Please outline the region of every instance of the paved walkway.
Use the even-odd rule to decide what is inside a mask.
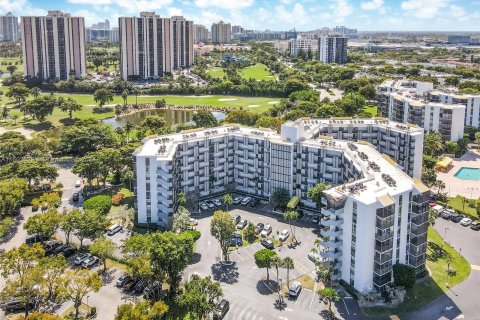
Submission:
[[[480,154],[473,151],[469,151],[461,158],[453,161],[453,168],[449,172],[445,173],[441,172],[437,172],[437,178],[445,183],[446,187],[445,192],[450,196],[454,197],[458,195],[464,196],[464,197],[476,199],[480,197],[480,180],[463,180],[454,176],[462,167],[475,168],[480,168]]]

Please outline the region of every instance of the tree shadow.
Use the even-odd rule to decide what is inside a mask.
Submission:
[[[92,109],[93,113],[100,114],[113,112],[113,108],[111,107],[105,107],[101,108],[99,107],[95,107]]]
[[[285,299],[276,299],[274,303],[274,305],[275,309],[280,310],[280,311],[286,309],[287,306],[287,302],[286,304]]]
[[[221,262],[212,265],[211,269],[213,277],[214,280],[228,284],[233,284],[237,282],[238,282],[239,273],[236,264],[229,266],[222,265],[222,263]]]
[[[27,129],[35,131],[41,131],[48,130],[54,128],[54,127],[50,121],[43,121],[45,122],[37,123],[24,123],[23,126]]]
[[[76,118],[67,118],[69,117],[61,119],[59,121],[62,125],[67,126],[74,125],[76,123],[78,119]]]
[[[199,253],[195,252],[192,257],[189,264],[198,264],[196,263],[200,262],[201,258],[202,255]]]
[[[328,310],[322,310],[319,314],[323,319],[328,320],[338,320],[340,319],[336,317],[334,313]]]
[[[114,269],[107,270],[106,272],[103,272],[103,270],[104,269],[100,270],[99,274],[101,277],[102,281],[105,285],[110,283],[115,279],[114,275],[116,272],[116,270]],[[102,265],[101,268],[103,268],[104,267]]]
[[[256,286],[257,292],[258,292],[263,295],[268,295],[275,294],[276,290],[276,289],[278,285],[276,281],[269,279],[271,280],[260,280],[258,281]]]
[[[435,262],[440,258],[444,257],[446,253],[446,251],[439,245],[433,242],[428,242],[428,250],[426,254],[427,259],[430,261]]]

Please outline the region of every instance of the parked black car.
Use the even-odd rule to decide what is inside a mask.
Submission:
[[[234,233],[231,237],[230,246],[242,246],[243,243],[241,234],[237,233]]]
[[[36,234],[28,235],[25,242],[27,243],[25,244],[32,244],[40,242],[47,240],[48,240],[48,238],[42,234],[38,233],[34,233]]]
[[[25,304],[18,299],[16,298],[12,298],[3,304],[2,307],[6,312],[19,312],[17,311],[25,310]],[[29,301],[27,305],[30,310],[34,308],[35,307],[35,303],[33,301]]]
[[[264,228],[264,224],[262,223],[258,223],[255,228],[254,233],[255,231],[255,235],[259,235],[263,229]]]
[[[154,299],[155,297],[158,299],[160,299],[161,287],[159,284],[159,282],[154,282],[151,286],[147,286],[144,290],[143,292],[145,300],[146,299]]]
[[[228,312],[229,310],[229,301],[225,299],[222,299],[217,306],[217,310],[213,315],[213,319],[215,320],[219,320],[223,319]]]
[[[142,293],[147,285],[147,281],[145,280],[141,280],[136,283],[138,284],[136,284],[134,289],[136,294]]]
[[[128,281],[126,281],[122,287],[123,289],[124,290],[128,292],[132,291],[135,287],[138,281],[139,280],[131,279]]]
[[[74,253],[75,255],[76,249],[71,246],[66,246],[61,253],[62,255],[63,253],[64,257],[69,257],[73,255]]]
[[[274,245],[272,241],[267,239],[263,239],[261,242],[262,245],[266,248],[272,250],[274,249]]]
[[[450,220],[456,223],[460,222],[464,217],[464,216],[455,212],[456,213],[450,213]]]
[[[239,223],[241,220],[241,216],[239,215],[237,215],[233,218],[232,218],[235,224]]]
[[[257,199],[252,199],[252,201],[250,203],[250,207],[252,207],[252,208],[257,206],[258,205],[260,201]]]
[[[451,216],[451,213],[445,210],[441,213],[441,217],[446,220],[450,220]]]
[[[54,254],[59,254],[63,252],[68,246],[64,244],[61,244],[61,245],[55,248],[52,252]]]
[[[471,229],[476,231],[480,230],[480,221],[475,221],[471,223],[470,226]]]

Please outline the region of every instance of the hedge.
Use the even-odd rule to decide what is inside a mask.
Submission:
[[[187,230],[185,231],[184,231],[180,234],[190,235],[194,241],[196,241],[200,238],[201,234],[202,233],[196,230]]]
[[[357,291],[356,291],[354,287],[353,287],[347,283],[342,279],[340,279],[339,282],[340,285],[344,287],[344,288],[353,298],[357,299],[358,297]]]
[[[112,201],[110,196],[106,195],[98,195],[93,197],[86,200],[83,204],[83,208],[86,210],[95,210],[103,214],[108,214],[112,205]]]

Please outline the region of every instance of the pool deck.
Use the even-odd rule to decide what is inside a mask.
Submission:
[[[453,168],[447,173],[437,172],[437,179],[443,181],[446,186],[445,191],[449,196],[454,197],[458,195],[465,196],[463,197],[478,199],[480,196],[480,180],[465,180],[455,177],[455,175],[459,169],[463,167],[474,168],[480,168],[480,153],[470,150],[465,154],[462,158],[453,160]]]

